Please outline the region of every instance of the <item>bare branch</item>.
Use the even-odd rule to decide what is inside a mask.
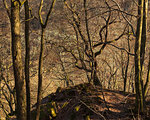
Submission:
[[[121,48],[113,44],[109,44],[111,43],[107,44],[110,45],[120,50],[122,50],[126,52],[128,54],[132,56],[135,56],[135,54],[131,53],[127,50],[125,48]]]
[[[90,110],[101,117],[105,120],[107,119],[101,114],[94,110],[84,102],[82,100],[78,100]]]
[[[8,5],[6,1],[7,0],[3,0],[3,3],[7,12],[9,19],[11,18],[11,15],[9,10]]]
[[[45,26],[44,25],[41,13],[43,5],[43,0],[41,0],[39,8],[39,13],[38,11],[39,17],[39,18],[41,26]]]
[[[123,12],[121,12],[121,13],[123,17],[129,25],[131,28],[134,36],[136,36],[134,29],[130,21],[124,16]],[[120,5],[114,0],[112,0],[117,6],[120,11],[122,11]]]

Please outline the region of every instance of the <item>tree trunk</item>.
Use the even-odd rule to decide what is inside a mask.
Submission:
[[[139,0],[138,5],[138,17],[139,15],[137,22],[137,31],[136,35],[135,48],[135,80],[136,96],[136,111],[139,113],[143,113],[144,111],[144,107],[143,92],[143,86],[142,82],[143,84],[142,77],[142,72],[141,57],[141,53],[140,55],[141,51],[142,37],[143,19],[143,6],[144,0]]]
[[[11,1],[11,28],[12,44],[12,50],[13,66],[14,71],[15,85],[16,91],[17,107],[17,119],[20,120],[26,120],[26,110],[25,93],[25,83],[23,77],[23,68],[21,52],[21,46],[20,29],[20,5],[18,1]]]
[[[146,37],[147,33],[147,19],[148,5],[148,0],[144,0],[143,9],[143,21],[142,34],[141,48],[141,53],[140,51],[141,59],[141,69],[143,69],[144,58],[145,54],[146,42],[147,35]]]
[[[150,78],[150,52],[149,54],[149,58],[148,69],[146,82],[144,86],[144,97],[146,97],[148,90],[148,85]]]
[[[44,48],[44,37],[43,39],[44,35],[44,30],[46,29],[42,28],[41,35],[41,43],[40,54],[39,61],[38,76],[38,89],[37,104],[37,111],[36,120],[39,120],[40,114],[40,108],[42,96],[42,75],[43,71],[42,70],[43,66],[43,62]]]
[[[39,9],[39,18],[41,26],[41,40],[40,53],[39,60],[38,75],[38,90],[37,101],[37,105],[36,112],[37,112],[36,116],[36,120],[39,120],[40,116],[40,108],[42,96],[42,76],[43,70],[42,72],[43,64],[44,48],[44,36],[46,25],[47,27],[48,20],[54,7],[56,0],[53,0],[51,6],[50,4],[50,8],[47,15],[44,24],[43,21],[41,13],[43,5],[43,0],[41,0],[40,6]]]
[[[143,36],[143,41],[144,41],[142,45],[144,46],[140,49],[144,48],[143,49],[144,54],[140,56],[143,58],[143,62],[144,62],[145,48],[143,47],[146,47],[147,33],[147,22],[148,8],[148,0],[144,0],[144,7],[143,11],[144,15],[143,18],[143,32],[142,30],[143,34],[142,38]],[[144,99],[145,97],[148,89],[148,85],[150,77],[150,51],[149,54],[149,60],[148,69],[146,82],[144,86]]]
[[[25,63],[25,74],[26,88],[26,95],[27,109],[27,120],[30,120],[30,115],[31,117],[30,112],[30,108],[31,110],[30,105],[31,107],[30,102],[30,87],[29,72],[29,67],[30,55],[30,51],[29,36],[29,9],[28,0],[26,0],[24,4],[25,10],[25,42],[26,48]]]
[[[128,71],[130,59],[130,55],[128,53],[127,58],[127,62],[125,67],[125,71],[123,79],[124,79],[124,92],[126,92],[126,87],[128,75]],[[130,41],[129,43],[130,39],[130,35],[128,35],[128,50],[130,53]],[[129,26],[128,29],[128,34],[130,31],[129,30]],[[123,66],[122,65],[122,67],[123,67]],[[124,71],[123,70],[123,72],[124,72]]]
[[[93,72],[93,77],[90,78],[93,79],[93,84],[96,86],[101,86],[102,88],[102,85],[97,75],[97,64],[96,57],[94,61]]]

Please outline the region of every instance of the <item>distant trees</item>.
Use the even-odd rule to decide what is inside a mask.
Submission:
[[[95,85],[104,86],[109,89],[114,89],[123,90],[124,92],[130,91],[131,84],[129,80],[133,79],[132,83],[133,93],[135,86],[136,94],[136,112],[141,113],[145,112],[146,105],[145,100],[148,89],[148,85],[150,77],[150,53],[148,54],[146,50],[147,38],[147,24],[148,4],[148,0],[138,0],[138,13],[137,17],[132,9],[132,15],[129,11],[131,6],[129,5],[130,0],[124,1],[123,0],[122,9],[120,3],[116,0],[73,0],[62,0],[58,1],[62,6],[57,6],[58,15],[52,13],[56,0],[52,0],[48,2],[41,0],[38,11],[38,18],[31,15],[32,10],[29,7],[29,0],[11,0],[11,6],[7,4],[6,0],[3,0],[3,2],[11,24],[11,47],[13,62],[13,67],[15,82],[14,88],[9,88],[9,82],[4,77],[7,73],[4,72],[7,68],[4,68],[2,58],[0,61],[0,89],[3,89],[2,82],[3,80],[6,87],[10,93],[9,97],[2,91],[5,99],[7,99],[11,113],[13,113],[13,107],[12,98],[17,100],[16,104],[17,120],[31,120],[30,79],[30,68],[29,70],[30,62],[30,42],[29,29],[31,20],[30,16],[39,21],[40,26],[33,30],[40,31],[40,40],[37,39],[35,47],[40,43],[40,50],[34,50],[37,51],[35,61],[35,65],[38,65],[38,69],[35,68],[35,75],[38,70],[38,84],[36,114],[36,120],[40,120],[40,109],[42,97],[42,86],[45,70],[44,66],[46,66],[48,77],[52,67],[53,69],[52,74],[55,79],[63,81],[68,86],[78,83],[74,80],[79,79],[79,83],[84,81],[84,80]],[[51,69],[44,62],[45,55],[44,50],[46,41],[54,46],[53,51],[58,55],[53,59],[55,59],[57,66],[50,65]],[[21,42],[21,23],[26,25],[22,27],[24,31],[25,42]],[[51,27],[49,30],[48,22],[50,19],[53,23],[51,25],[54,31],[52,32]],[[25,44],[25,65],[23,62],[24,49],[20,48]],[[25,14],[21,13],[20,9],[24,5]],[[24,17],[20,23],[20,15]],[[133,23],[136,18],[137,20],[137,25]],[[48,10],[44,8],[47,3]],[[50,39],[45,37],[50,35]],[[135,49],[130,47],[135,45]],[[136,33],[133,31],[136,27]],[[37,59],[39,53],[39,62]],[[47,54],[50,54],[48,49]],[[52,55],[49,55],[50,60]],[[26,90],[25,87],[25,80],[26,82]],[[59,15],[63,18],[61,20]],[[63,28],[61,30],[57,27]],[[133,1],[132,4],[136,5]],[[143,68],[146,66],[147,64],[147,68]],[[58,69],[55,67],[59,66]],[[81,76],[83,77],[83,81],[82,80]],[[132,53],[134,49],[134,54]],[[56,38],[52,37],[56,36]],[[8,68],[9,69],[12,64]]]
[[[81,70],[84,70],[87,76],[87,78],[89,82],[93,82],[94,85],[99,85],[101,86],[100,80],[98,74],[98,63],[99,63],[97,59],[102,53],[105,48],[109,45],[121,39],[125,34],[126,26],[120,35],[116,36],[116,38],[114,38],[110,39],[110,35],[111,31],[110,30],[112,25],[117,23],[117,16],[114,15],[115,11],[112,10],[111,5],[107,1],[99,2],[105,6],[104,8],[100,6],[89,6],[93,4],[91,1],[83,0],[80,4],[79,6],[78,1],[72,2],[74,1],[65,1],[66,8],[68,9],[69,13],[67,14],[68,22],[72,27],[74,31],[76,38],[74,39],[76,39],[74,43],[76,43],[75,47],[69,49],[68,47],[63,47],[65,51],[71,54],[75,61],[75,67]],[[84,9],[81,12],[80,9]],[[99,9],[99,11],[95,10]],[[96,11],[95,13],[92,11]],[[101,21],[101,23],[98,22]]]

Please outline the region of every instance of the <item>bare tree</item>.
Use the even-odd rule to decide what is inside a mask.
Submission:
[[[42,72],[43,64],[44,48],[44,40],[45,28],[47,27],[48,21],[54,7],[56,0],[53,0],[51,4],[47,15],[46,16],[45,22],[44,23],[42,17],[41,13],[43,5],[43,0],[41,0],[39,8],[39,19],[41,26],[41,43],[40,52],[39,61],[38,76],[38,88],[37,103],[37,108],[36,112],[37,112],[36,116],[36,120],[39,120],[40,114],[40,107],[42,96],[42,76],[43,70]]]
[[[147,86],[148,85],[144,85],[143,78],[143,67],[145,52],[146,44],[147,28],[147,21],[148,1],[146,0],[139,0],[138,3],[138,14],[137,25],[137,29],[135,45],[135,80],[136,96],[136,111],[139,113],[143,113],[145,112],[144,108],[145,110],[145,98],[144,94],[145,92],[143,88]],[[148,80],[149,78],[147,77],[147,83],[150,80]],[[148,73],[149,74],[149,70],[148,69]],[[148,74],[147,76],[150,76]],[[145,89],[146,91],[146,88]]]
[[[90,8],[90,2],[85,0],[83,0],[83,6],[79,6],[84,10],[80,11],[79,12],[78,4],[77,4],[73,2],[65,1],[65,4],[71,15],[72,16],[67,16],[69,24],[71,25],[75,33],[76,39],[76,51],[74,47],[74,49],[63,47],[64,48],[66,52],[68,52],[72,55],[75,60],[75,67],[79,69],[84,70],[87,76],[88,81],[91,82],[91,81],[96,85],[101,85],[97,72],[98,70],[98,63],[97,59],[102,53],[102,52],[106,47],[106,46],[111,44],[116,41],[117,41],[122,38],[122,37],[125,33],[126,29],[126,26],[123,31],[118,37],[113,40],[109,40],[110,27],[117,22],[117,16],[114,16],[112,12],[112,9],[108,2],[106,1],[100,2],[105,5],[105,10],[101,13],[97,13],[96,15],[92,15],[92,12],[90,12],[91,8],[93,10],[97,8],[98,9],[102,8],[100,7],[96,7]],[[94,30],[92,25],[91,19],[93,19],[96,17],[95,16],[104,20],[102,25],[98,25],[101,26],[103,27],[99,27]],[[97,33],[100,35],[99,36],[95,34]],[[92,32],[95,31],[95,33]]]
[[[26,120],[26,110],[25,93],[25,82],[23,76],[23,68],[21,47],[21,43],[20,28],[21,24],[20,23],[20,2],[16,1],[11,1],[11,28],[12,44],[12,51],[13,65],[15,81],[16,96],[17,100],[17,119],[20,120]]]

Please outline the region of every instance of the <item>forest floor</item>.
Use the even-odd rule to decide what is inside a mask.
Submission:
[[[133,111],[134,109],[135,98],[135,94],[120,92],[122,91],[116,91],[112,90],[102,89],[100,87],[96,87],[90,84],[84,83],[86,84],[80,84],[72,87],[64,88],[58,88],[56,92],[51,94],[44,98],[43,97],[41,108],[41,120],[136,120],[137,118]],[[139,120],[150,120],[150,116],[148,113],[147,115],[139,116]],[[148,110],[150,114],[150,104],[148,104],[147,107],[147,112]],[[35,110],[34,112],[36,104],[33,107],[33,114],[32,114],[34,117]]]

